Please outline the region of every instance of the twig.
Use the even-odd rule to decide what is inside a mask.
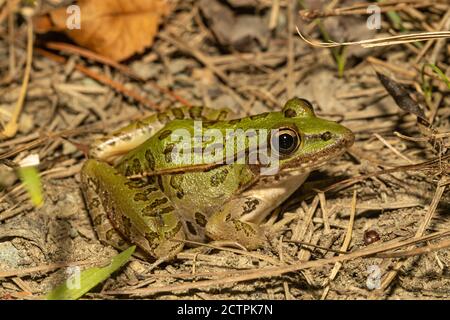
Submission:
[[[31,16],[25,16],[27,23],[27,39],[28,37],[27,46],[27,57],[25,71],[21,89],[19,97],[15,108],[11,118],[7,124],[2,132],[0,132],[0,137],[4,137],[9,138],[14,137],[18,129],[18,122],[24,103],[28,86],[30,76],[33,54],[33,25],[31,20]]]
[[[351,241],[354,222],[355,217],[356,213],[356,206],[357,194],[355,189],[353,194],[350,217],[346,234],[342,245],[340,251],[346,252],[347,251]],[[321,301],[325,299],[329,291],[330,287],[330,282],[334,280],[342,266],[342,262],[336,262],[333,268],[327,281],[327,285],[322,294]]]
[[[368,15],[371,13],[366,10],[372,3],[365,2],[361,2],[347,7],[338,8],[334,9],[330,9],[322,11],[314,10],[301,10],[299,13],[303,19],[314,19],[324,17],[338,16],[353,15]],[[441,1],[407,0],[400,1],[396,0],[392,0],[390,1],[378,2],[377,5],[381,8],[380,12],[399,11],[411,8],[418,8],[431,6],[437,3],[441,3]]]
[[[159,106],[152,101],[142,96],[134,90],[128,89],[121,83],[113,80],[104,75],[91,70],[88,68],[80,64],[75,64],[75,69],[95,80],[111,87],[120,93],[133,99],[147,107],[154,110],[162,110]],[[62,64],[66,64],[66,58],[62,57],[42,49],[38,48],[35,51],[47,58]]]
[[[405,160],[411,164],[415,164],[414,162],[404,155],[394,147],[382,137],[379,134],[375,133],[374,132],[374,136],[379,140],[388,148],[398,156]]]
[[[45,44],[46,48],[58,50],[70,53],[77,54],[88,59],[111,66],[121,72],[133,79],[141,82],[145,82],[145,80],[134,72],[128,67],[111,59],[107,57],[86,49],[80,47],[65,43],[57,42],[46,42]],[[153,81],[148,82],[152,87],[178,101],[184,105],[188,106],[192,105],[188,101],[182,98],[170,90],[166,88],[161,87]]]
[[[288,97],[292,97],[294,90],[294,65],[295,61],[294,52],[294,42],[293,38],[294,24],[294,0],[288,0],[287,3],[288,4],[287,9],[287,21],[288,19],[287,30],[288,34],[287,67],[286,91]]]
[[[80,261],[78,262],[73,262],[55,263],[28,268],[24,269],[20,269],[8,271],[0,271],[0,278],[14,277],[19,276],[24,276],[37,273],[46,273],[58,269],[67,267],[76,266],[92,265],[101,266],[110,262],[108,261],[103,262],[99,261]]]
[[[429,40],[425,45],[416,57],[414,63],[415,64],[417,65],[427,52],[432,46],[435,42],[435,40]],[[445,25],[450,22],[450,10],[448,10],[442,19],[437,28],[437,31],[446,30],[448,30],[448,25]],[[445,41],[440,40],[439,43],[443,43]],[[429,62],[433,63],[435,62],[431,61]],[[436,46],[439,47],[439,45]]]
[[[450,38],[450,31],[430,32],[415,33],[403,35],[404,34],[395,36],[378,38],[351,42],[337,42],[333,41],[327,42],[319,42],[315,40],[307,40],[296,26],[297,32],[302,39],[307,43],[312,46],[325,48],[329,48],[342,46],[359,45],[365,48],[369,48],[383,46],[387,46],[415,42],[419,41],[423,41],[435,39],[445,39]]]
[[[207,276],[216,276],[220,279],[207,280],[189,283],[186,283],[132,290],[119,290],[102,292],[103,294],[112,295],[123,295],[146,296],[158,293],[167,292],[183,291],[197,289],[213,288],[220,285],[235,284],[239,282],[271,277],[279,276],[286,273],[295,272],[311,268],[315,268],[338,262],[343,262],[360,258],[373,256],[378,253],[403,247],[410,244],[427,241],[433,238],[446,236],[450,234],[450,230],[441,231],[419,239],[414,238],[409,240],[391,243],[386,243],[376,246],[371,246],[361,250],[344,255],[337,256],[330,258],[311,261],[304,261],[299,264],[286,266],[259,269],[254,271],[247,270],[236,272],[225,272],[218,274],[214,274],[208,273]]]
[[[9,59],[10,57],[9,64],[10,78],[13,79],[15,74],[16,63],[15,54],[15,47],[14,45],[15,35],[14,14],[12,9],[13,1],[9,0],[8,0],[7,4],[7,8],[9,5],[9,10],[10,10],[8,18],[9,43]]]

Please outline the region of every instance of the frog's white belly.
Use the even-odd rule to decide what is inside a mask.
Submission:
[[[284,173],[279,177],[271,176],[263,177],[253,186],[239,196],[244,200],[239,201],[244,204],[253,201],[254,208],[250,213],[241,215],[241,220],[260,224],[272,210],[276,208],[282,203],[294,192],[301,186],[310,174],[302,169]]]

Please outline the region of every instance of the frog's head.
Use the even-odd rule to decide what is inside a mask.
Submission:
[[[282,110],[283,119],[273,126],[272,129],[277,129],[271,137],[271,141],[272,149],[278,150],[279,161],[281,170],[294,169],[299,169],[312,170],[317,168],[332,159],[340,155],[349,147],[354,143],[354,137],[353,132],[341,125],[335,122],[319,118],[315,114],[311,103],[304,99],[298,98],[293,98],[287,102]]]

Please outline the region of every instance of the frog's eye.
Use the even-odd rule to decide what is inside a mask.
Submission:
[[[300,137],[296,131],[290,128],[280,128],[272,137],[272,148],[278,151],[280,155],[289,155],[296,151],[301,141]]]
[[[283,109],[284,116],[287,118],[310,117],[314,117],[315,116],[312,104],[307,100],[302,98],[297,98],[297,97],[291,99],[287,101]]]

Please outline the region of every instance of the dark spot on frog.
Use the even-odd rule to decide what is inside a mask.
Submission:
[[[132,139],[132,135],[130,134],[129,134],[122,136],[120,139],[123,141],[130,141]]]
[[[170,130],[165,130],[161,132],[158,137],[159,140],[163,140],[170,136],[172,133],[172,131]]]
[[[159,199],[155,199],[153,202],[142,209],[142,214],[145,216],[153,216],[153,217],[157,216],[158,212],[157,207],[158,207],[168,202],[168,199],[166,198],[161,198]]]
[[[173,212],[175,210],[173,206],[167,206],[169,207],[165,207],[161,209],[159,209],[158,214],[161,215],[162,215]]]
[[[237,220],[233,220],[233,224],[237,232],[238,231],[243,231],[246,236],[251,236],[255,235],[256,232],[255,231],[250,225],[246,223],[236,219]]]
[[[297,114],[295,110],[293,109],[288,109],[284,111],[284,116],[287,118],[293,118],[297,116]]]
[[[90,205],[91,203],[91,206],[95,208],[99,208],[100,204],[100,200],[98,198],[94,198],[93,200],[92,198]]]
[[[167,163],[171,163],[172,161],[172,154],[174,147],[175,149],[175,144],[171,143],[172,144],[168,144],[164,150],[163,153],[165,157],[165,160]]]
[[[228,170],[227,169],[223,169],[218,171],[210,177],[210,182],[211,186],[216,187],[223,183],[225,180],[228,174]]]
[[[239,123],[242,119],[235,119],[228,121],[229,124],[232,125]]]
[[[107,141],[106,144],[110,146],[115,146],[117,141],[115,140],[109,140],[111,141]]]
[[[155,159],[153,154],[150,150],[146,150],[145,154],[145,158],[148,163],[149,168],[153,171],[155,168]]]
[[[100,193],[99,192],[99,183],[96,179],[90,178],[89,177],[87,181],[89,186],[89,187],[93,189],[96,194]]]
[[[138,129],[146,128],[147,127],[145,123],[146,122],[144,122],[141,120],[137,120],[135,123],[135,128]]]
[[[187,229],[189,233],[195,236],[198,234],[194,226],[191,221],[186,221],[185,224],[186,222]]]
[[[138,174],[142,172],[142,167],[140,162],[139,159],[135,159],[137,158],[133,159],[132,167],[133,173],[134,174]]]
[[[203,108],[201,107],[195,106],[191,108],[190,107],[189,112],[191,119],[198,120],[202,119],[202,114]]]
[[[243,207],[243,213],[244,215],[249,213],[255,210],[258,204],[259,204],[259,200],[257,199],[247,199],[244,204]]]
[[[174,108],[173,110],[172,108],[172,112],[175,118],[176,119],[181,120],[185,118],[185,116],[182,109],[178,108]]]
[[[130,235],[129,233],[132,228],[132,223],[130,218],[126,216],[122,215],[122,224],[124,228],[124,233],[125,233],[128,238]]]
[[[209,128],[214,125],[218,123],[218,121],[212,120],[208,121],[204,121],[202,122],[202,126],[205,128]]]
[[[93,220],[93,222],[95,226],[99,226],[102,225],[103,221],[103,215],[97,215]]]
[[[147,183],[148,185],[152,185],[156,183],[156,179],[155,176],[149,176],[145,177],[147,178]]]
[[[165,113],[158,113],[157,116],[158,121],[163,124],[165,124],[171,120],[169,116]]]
[[[207,222],[206,218],[203,214],[199,212],[195,212],[194,216],[195,218],[196,223],[202,227],[205,227]]]
[[[156,191],[158,191],[158,188],[154,187],[150,187],[140,192],[135,194],[134,198],[134,201],[146,201],[150,200],[150,194]]]
[[[140,179],[132,179],[134,180],[130,180],[125,183],[126,186],[131,189],[140,189],[146,186],[147,184],[148,183],[144,180]]]
[[[158,248],[159,242],[159,234],[156,232],[147,232],[145,235],[145,237],[149,243],[150,245],[150,247],[153,251],[157,246]]]
[[[163,183],[162,178],[159,174],[157,177],[158,188],[159,186],[160,191],[164,193],[165,189]]]
[[[229,112],[224,110],[222,110],[221,112],[220,110],[219,116],[218,114],[217,120],[221,121],[226,119],[228,115]]]
[[[259,114],[250,116],[250,119],[253,120],[257,120],[266,118],[269,114],[270,113],[261,113],[263,114]]]
[[[177,191],[176,194],[177,198],[181,199],[183,198],[185,194],[183,188],[182,190],[181,184],[183,180],[184,176],[182,175],[172,175],[170,179],[170,185],[173,189]]]

